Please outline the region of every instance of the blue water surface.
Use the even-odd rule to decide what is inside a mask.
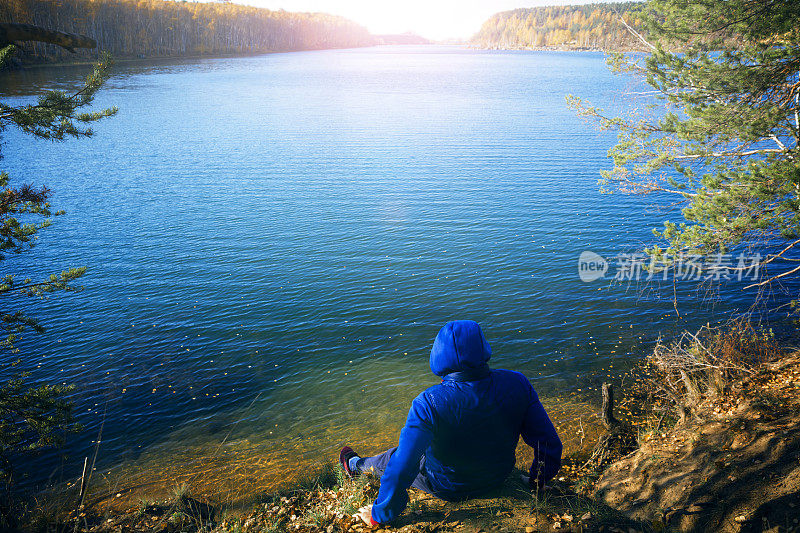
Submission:
[[[10,301],[31,310],[48,328],[46,334],[25,336],[19,355],[36,380],[75,383],[76,413],[86,429],[59,454],[48,454],[29,465],[32,482],[76,476],[104,419],[99,465],[106,467],[137,458],[165,443],[220,442],[225,438],[271,443],[277,451],[288,438],[297,445],[286,461],[325,454],[358,432],[398,432],[411,398],[436,379],[427,369],[427,355],[438,328],[450,318],[479,320],[493,348],[493,365],[524,370],[544,397],[562,395],[581,387],[590,373],[617,367],[651,349],[656,338],[747,308],[750,294],[737,281],[724,285],[715,304],[691,283],[676,283],[681,319],[673,309],[673,285],[659,289],[645,283],[581,282],[577,257],[586,249],[607,256],[638,250],[653,240],[650,228],[680,216],[659,198],[601,194],[596,184],[616,135],[599,131],[566,107],[564,96],[571,92],[613,112],[644,103],[637,81],[609,74],[601,53],[475,51],[461,48],[408,46],[276,54],[242,58],[120,63],[95,104],[119,107],[119,115],[95,125],[95,137],[48,144],[11,130],[3,131],[2,166],[14,180],[45,184],[54,190],[53,206],[69,213],[44,232],[34,251],[5,261],[5,272],[40,276],[72,266],[88,265],[83,291],[34,302]],[[39,68],[0,74],[0,90],[6,103],[23,103],[45,88],[75,89],[89,67]]]

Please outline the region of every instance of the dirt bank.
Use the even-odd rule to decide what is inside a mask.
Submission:
[[[695,417],[666,432],[649,434],[640,439],[640,449],[610,466],[597,481],[595,494],[598,500],[633,517],[682,531],[800,531],[800,370],[800,356],[796,353],[776,363],[765,364],[754,374],[732,385],[727,395],[704,399],[694,410]]]

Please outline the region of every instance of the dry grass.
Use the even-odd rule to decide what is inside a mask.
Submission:
[[[622,390],[625,396],[621,404],[622,409],[631,413],[640,432],[657,431],[664,426],[694,418],[696,414],[694,409],[704,398],[723,397],[729,393],[730,384],[756,372],[763,364],[780,359],[787,351],[779,345],[771,330],[762,328],[744,320],[736,320],[719,327],[705,326],[695,333],[685,332],[677,339],[668,343],[659,341],[650,355],[624,378]]]

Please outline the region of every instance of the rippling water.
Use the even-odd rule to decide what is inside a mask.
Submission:
[[[722,287],[723,300],[706,307],[692,285],[678,284],[681,319],[676,318],[670,290],[653,292],[640,285],[580,282],[576,260],[583,249],[610,255],[637,249],[650,240],[652,221],[665,218],[656,198],[600,195],[596,181],[615,136],[597,131],[565,107],[564,95],[571,92],[615,111],[635,101],[639,87],[609,73],[598,53],[492,52],[446,47],[384,47],[193,61],[121,64],[96,102],[120,107],[119,115],[96,125],[96,137],[52,145],[6,130],[2,164],[14,179],[49,185],[55,191],[54,206],[69,212],[43,235],[35,252],[5,261],[8,272],[43,274],[82,264],[90,267],[81,293],[55,296],[31,306],[49,329],[44,335],[27,335],[20,353],[39,379],[76,383],[77,412],[87,429],[67,446],[68,459],[51,454],[30,465],[32,483],[69,478],[78,473],[106,414],[98,465],[130,474],[150,465],[167,482],[184,474],[231,479],[237,471],[255,485],[268,486],[309,462],[333,455],[344,440],[374,452],[396,439],[411,398],[435,380],[427,368],[428,349],[439,327],[450,318],[479,320],[494,350],[493,364],[522,370],[533,380],[560,425],[588,411],[563,399],[589,382],[588,375],[618,367],[649,348],[658,335],[712,320],[747,302],[737,283]],[[42,87],[74,88],[87,68],[40,68],[0,75],[0,90],[8,103],[26,101]]]

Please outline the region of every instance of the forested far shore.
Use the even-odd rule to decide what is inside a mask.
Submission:
[[[0,22],[32,24],[50,29],[89,36],[97,41],[97,49],[77,50],[73,53],[53,45],[40,43],[24,43],[19,58],[24,62],[55,62],[88,60],[96,58],[100,50],[110,51],[115,58],[139,58],[248,53],[358,47],[376,44],[376,39],[363,27],[345,18],[322,13],[300,13],[277,11],[228,3],[203,3],[150,0],[5,0],[0,5]]]
[[[640,48],[640,44],[623,23],[622,19],[633,28],[640,28],[639,15],[644,4],[637,2],[600,3],[570,6],[550,6],[518,9],[497,13],[488,19],[469,43],[475,47],[492,49],[578,49],[633,50]]]

